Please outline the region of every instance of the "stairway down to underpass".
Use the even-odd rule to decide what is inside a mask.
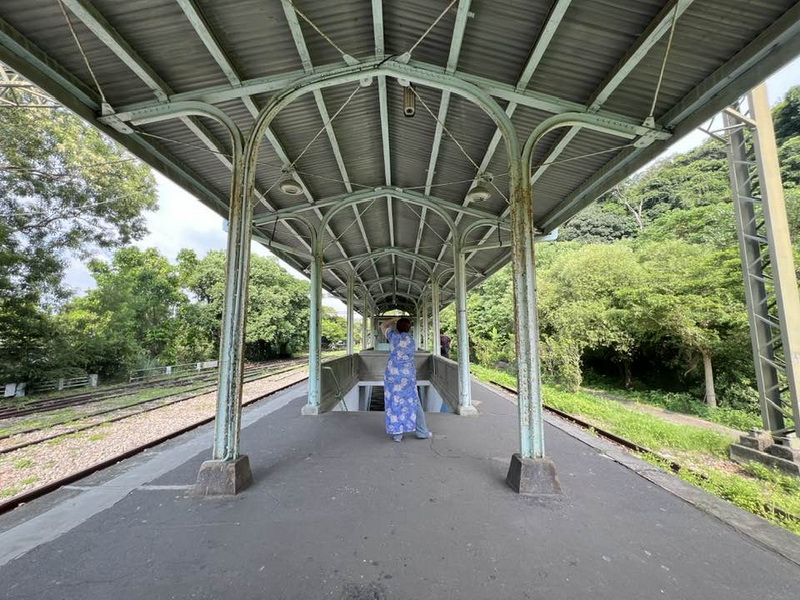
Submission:
[[[381,412],[385,410],[384,393],[384,388],[381,386],[373,386],[371,389],[371,394],[369,404],[369,411],[381,411]]]

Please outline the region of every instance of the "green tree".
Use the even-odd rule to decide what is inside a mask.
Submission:
[[[331,347],[336,344],[346,342],[347,328],[347,323],[346,319],[338,315],[336,311],[332,307],[323,305],[322,310],[321,326],[322,330],[321,333],[323,346]]]
[[[251,261],[246,338],[246,350],[249,358],[259,360],[281,355],[287,355],[306,347],[309,315],[309,286],[307,282],[295,279],[279,266],[275,259],[253,255]],[[183,250],[178,257],[178,268],[182,284],[193,301],[181,314],[184,328],[180,342],[187,352],[195,355],[202,351],[217,355],[220,328],[223,316],[225,253],[221,251],[212,251],[200,260],[193,251]]]
[[[788,91],[784,100],[776,105],[772,111],[777,141],[781,143],[792,137],[800,136],[800,86],[795,86]]]
[[[68,296],[62,282],[65,267],[70,256],[86,257],[97,248],[114,248],[144,236],[146,232],[143,211],[156,208],[155,181],[149,169],[116,144],[67,111],[60,109],[11,109],[0,111],[0,345],[0,371],[4,378],[42,378],[55,369],[54,340],[58,333],[52,319],[53,308]]]
[[[633,217],[625,214],[608,202],[599,202],[586,208],[559,229],[559,239],[563,241],[576,241],[584,243],[610,243],[635,236],[637,231],[636,223]]]
[[[107,374],[128,370],[154,362],[170,364],[178,358],[176,344],[179,331],[178,313],[187,300],[181,289],[177,269],[155,249],[140,250],[134,246],[118,250],[110,262],[96,260],[90,261],[89,268],[96,282],[96,287],[70,303],[63,315],[64,321],[71,325],[72,337],[84,348],[91,349],[98,371]]]
[[[647,323],[643,329],[654,341],[665,342],[673,341],[677,346],[679,355],[688,370],[692,371],[702,361],[706,402],[713,407],[718,404],[714,382],[713,361],[730,339],[742,339],[737,333],[747,329],[747,318],[742,299],[741,278],[736,250],[716,251],[704,246],[669,240],[669,242],[644,244],[639,247],[637,254],[648,276],[646,285],[636,291],[636,297],[632,299],[640,322]]]
[[[631,290],[638,290],[642,285],[644,274],[631,249],[625,244],[609,245],[586,245],[557,257],[548,268],[539,272],[539,295],[540,329],[543,342],[543,371],[552,378],[573,387],[581,383],[580,361],[587,350],[605,351],[624,369],[627,384],[631,379],[631,361],[637,349],[637,316],[631,304]]]

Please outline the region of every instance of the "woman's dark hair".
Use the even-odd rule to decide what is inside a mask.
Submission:
[[[409,333],[411,326],[411,321],[407,318],[403,317],[398,320],[396,326],[396,330],[400,333]]]

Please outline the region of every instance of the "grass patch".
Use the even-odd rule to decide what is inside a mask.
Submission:
[[[14,486],[0,490],[0,498],[8,498],[12,497],[16,495],[22,491],[23,485]]]
[[[510,373],[496,369],[490,368],[474,364],[470,364],[470,370],[473,375],[482,381],[499,383],[511,387],[516,388],[517,382],[516,376]]]
[[[641,391],[612,388],[597,382],[592,384],[592,387],[613,397],[658,407],[674,412],[698,417],[708,421],[742,431],[746,431],[754,427],[759,428],[763,425],[759,413],[726,407],[709,408],[705,403],[700,401],[690,394],[652,390]]]
[[[90,441],[99,441],[104,439],[108,437],[109,433],[94,433],[87,436],[86,439]]]
[[[684,466],[678,473],[679,477],[711,493],[793,532],[800,535],[800,520],[788,518],[777,513],[776,509],[800,517],[800,480],[756,463],[752,463],[740,469],[738,465],[731,470],[714,467],[726,460],[730,438],[711,430],[666,422],[651,414],[639,412],[615,401],[584,392],[569,392],[556,386],[544,384],[542,392],[544,403],[570,414],[581,417],[595,425],[661,454],[677,455]],[[516,386],[515,377],[507,373],[480,366],[471,366],[471,371],[478,379]],[[641,457],[671,473],[670,464],[664,459],[648,455]]]
[[[598,426],[608,430],[649,449],[659,452],[690,452],[706,454],[717,457],[726,457],[731,438],[711,430],[666,422],[651,414],[634,411],[614,401],[596,397],[586,392],[571,393],[552,385],[544,385],[543,390],[543,401],[547,404],[573,415],[586,417]]]
[[[23,469],[32,467],[35,463],[31,459],[23,458],[22,459],[18,459],[13,462],[13,467],[19,469]]]
[[[680,425],[666,422],[653,415],[632,410],[615,401],[598,397],[587,392],[569,392],[557,386],[544,383],[542,390],[544,403],[558,409],[573,415],[583,417],[595,425],[657,452],[695,452],[717,457],[726,457],[731,439],[714,431],[685,425]],[[471,366],[472,373],[480,379],[515,386],[516,381],[514,376],[495,369]]]
[[[11,435],[33,429],[43,429],[60,425],[70,424],[85,418],[90,418],[91,413],[112,409],[122,409],[168,395],[178,395],[194,389],[197,384],[188,384],[183,386],[173,388],[167,387],[155,388],[144,390],[136,394],[119,398],[111,398],[92,404],[86,405],[89,410],[85,413],[79,412],[76,408],[70,407],[50,412],[44,413],[28,419],[24,419],[0,431],[0,435]]]
[[[703,467],[692,469],[681,469],[676,475],[682,479],[741,508],[766,519],[800,536],[800,519],[787,517],[779,511],[800,517],[800,495],[795,491],[787,491],[784,485],[794,488],[798,483],[798,479],[775,473],[769,476],[769,481],[755,477]],[[661,461],[650,456],[641,456],[645,460],[666,470],[670,470],[665,461]],[[769,471],[767,467],[756,463],[752,463],[744,469],[746,473],[759,472],[763,469]],[[786,479],[793,480],[793,483],[784,482]]]
[[[17,495],[22,492],[25,488],[39,481],[39,477],[34,476],[25,479],[21,481],[17,484],[13,486],[0,490],[0,499],[5,498],[10,498]]]

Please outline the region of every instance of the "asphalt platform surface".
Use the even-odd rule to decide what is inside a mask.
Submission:
[[[515,495],[504,483],[508,463],[518,444],[516,406],[475,383],[474,396],[480,416],[427,415],[434,440],[392,442],[384,432],[382,413],[330,413],[315,417],[300,416],[306,390],[303,384],[247,409],[241,445],[251,462],[255,484],[234,498],[195,498],[189,493],[201,462],[209,457],[212,429],[205,427],[0,518],[0,597],[17,599],[146,600],[181,599],[540,599],[797,599],[800,588],[800,566],[626,468],[601,451],[549,424],[546,429],[547,453],[555,462],[564,494],[560,497],[532,498]]]

